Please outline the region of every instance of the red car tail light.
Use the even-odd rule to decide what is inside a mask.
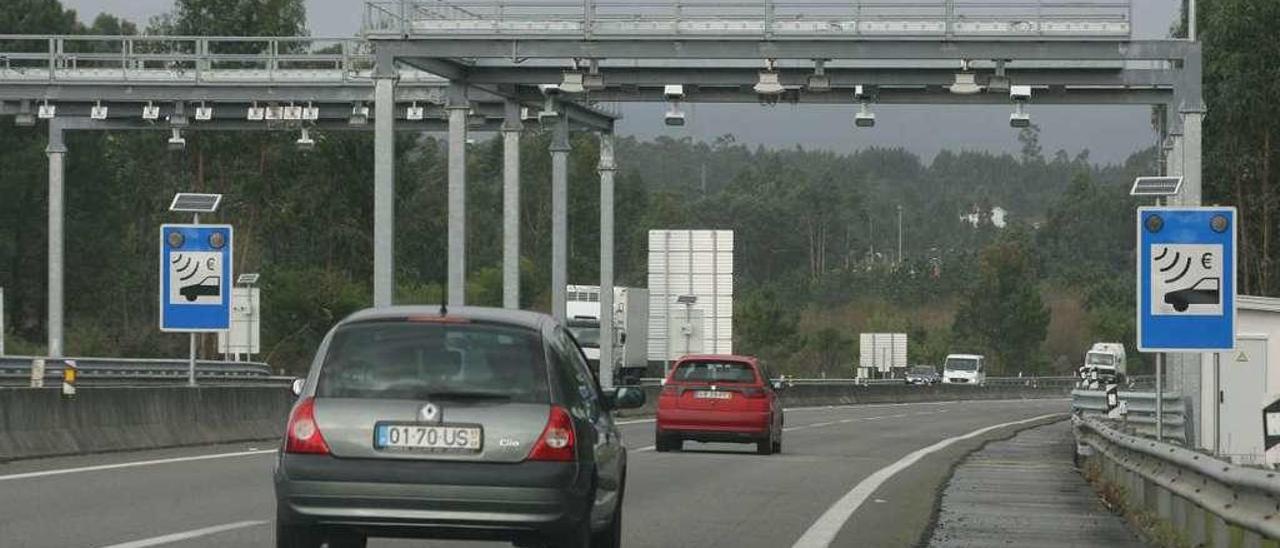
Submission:
[[[763,388],[753,387],[742,389],[742,393],[745,397],[750,398],[757,399],[766,397],[766,393]]]
[[[314,398],[307,398],[294,408],[290,416],[287,424],[285,453],[329,455],[330,450],[316,422],[314,415]]]
[[[529,460],[540,461],[573,461],[575,457],[575,437],[571,418],[564,408],[557,406],[552,406],[546,427],[530,453]]]
[[[679,396],[679,389],[675,386],[667,385],[662,388],[659,396]]]

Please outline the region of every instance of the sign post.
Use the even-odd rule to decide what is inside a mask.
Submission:
[[[1137,218],[1137,345],[1140,352],[1156,352],[1156,390],[1157,440],[1163,437],[1163,352],[1214,352],[1234,350],[1236,337],[1236,300],[1237,212],[1234,207],[1140,207]]]
[[[186,332],[190,334],[190,346],[188,384],[195,386],[196,338],[197,333],[224,331],[230,328],[233,245],[233,234],[231,225],[165,224],[160,229],[160,330],[167,332]]]

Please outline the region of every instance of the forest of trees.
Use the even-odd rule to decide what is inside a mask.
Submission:
[[[936,363],[949,351],[986,352],[997,373],[1066,372],[1092,340],[1133,341],[1132,263],[1134,206],[1126,191],[1133,177],[1156,171],[1155,150],[1137,152],[1121,165],[1096,166],[1086,153],[1043,152],[1034,126],[1020,133],[1020,154],[943,151],[929,160],[897,148],[846,152],[748,147],[727,135],[712,141],[618,139],[617,242],[619,284],[646,285],[646,232],[656,228],[721,228],[737,232],[735,348],[763,356],[787,374],[848,376],[856,359],[858,332],[897,329],[911,334],[913,362]],[[74,355],[172,356],[185,354],[186,338],[156,330],[156,231],[159,224],[178,220],[164,210],[174,191],[210,191],[227,196],[215,219],[237,226],[236,271],[262,273],[264,361],[294,371],[304,367],[318,340],[337,319],[371,303],[372,136],[361,132],[321,133],[314,151],[298,152],[288,134],[191,132],[185,152],[169,152],[158,133],[71,133],[67,169],[67,353]],[[10,353],[41,353],[45,318],[45,131],[0,125],[0,285],[5,288]],[[1276,153],[1267,121],[1279,117],[1274,101],[1225,106],[1222,91],[1210,91],[1206,141],[1206,201],[1245,204],[1248,290],[1275,294],[1270,231],[1249,219],[1270,219],[1276,175],[1267,159]],[[434,303],[441,298],[445,267],[445,153],[437,136],[398,135],[396,195],[396,302]],[[86,26],[55,0],[16,0],[21,8],[0,12],[0,33],[306,34],[303,0],[177,0],[172,12],[140,27],[103,14]],[[501,140],[480,134],[468,154],[468,302],[500,305]],[[522,305],[545,310],[549,302],[550,211],[548,135],[535,127],[522,138]],[[598,261],[598,186],[595,137],[575,136],[570,169],[570,283],[596,283]],[[1205,0],[1204,39],[1214,75],[1235,74],[1223,65],[1261,63],[1243,56],[1246,43],[1221,38],[1223,25],[1242,25],[1220,12],[1251,0]],[[1227,145],[1216,117],[1219,107],[1228,118],[1258,109],[1247,127],[1269,146],[1260,160],[1253,140]],[[900,206],[906,228],[901,263],[897,256],[897,217]],[[1006,228],[995,227],[989,211],[996,205],[1009,211]],[[1231,164],[1251,167],[1223,178]],[[1262,67],[1240,66],[1246,80]],[[977,211],[977,227],[960,218]],[[212,356],[211,336],[202,351]]]

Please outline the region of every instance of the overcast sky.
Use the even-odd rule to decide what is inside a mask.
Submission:
[[[941,148],[1016,152],[1019,148],[1015,131],[1008,127],[1008,107],[876,106],[877,125],[874,129],[854,131],[852,124],[853,106],[824,106],[688,105],[688,125],[675,130],[662,125],[663,104],[644,104],[625,107],[619,133],[649,137],[660,135],[708,140],[730,132],[741,142],[771,146],[796,146],[846,151],[873,146],[904,147],[930,159]],[[1047,154],[1063,148],[1073,156],[1086,148],[1095,162],[1119,162],[1136,150],[1153,144],[1156,138],[1150,126],[1150,112],[1147,106],[1073,107],[1033,106],[1028,109],[1036,123],[1042,128],[1041,141]],[[358,32],[364,2],[355,0],[307,0],[310,30],[313,36],[351,36]],[[64,5],[77,10],[82,20],[89,21],[100,12],[111,13],[144,25],[151,17],[169,10],[173,0],[63,0]],[[1163,38],[1177,13],[1179,0],[1133,0],[1135,38]]]

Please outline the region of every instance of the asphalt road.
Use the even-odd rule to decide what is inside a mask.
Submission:
[[[621,421],[625,441],[631,452],[624,522],[625,544],[630,547],[698,546],[703,547],[874,546],[914,545],[928,528],[937,494],[954,464],[987,439],[1009,436],[1017,427],[1000,428],[938,448],[922,449],[985,427],[1069,411],[1067,400],[1022,400],[875,405],[787,410],[783,454],[770,456],[754,455],[754,446],[687,443],[684,453],[653,453],[652,421]],[[236,445],[16,462],[0,465],[0,546],[19,547],[272,546],[274,504],[270,475],[274,457],[272,443]],[[377,539],[370,546],[488,546],[475,543],[442,543]]]

